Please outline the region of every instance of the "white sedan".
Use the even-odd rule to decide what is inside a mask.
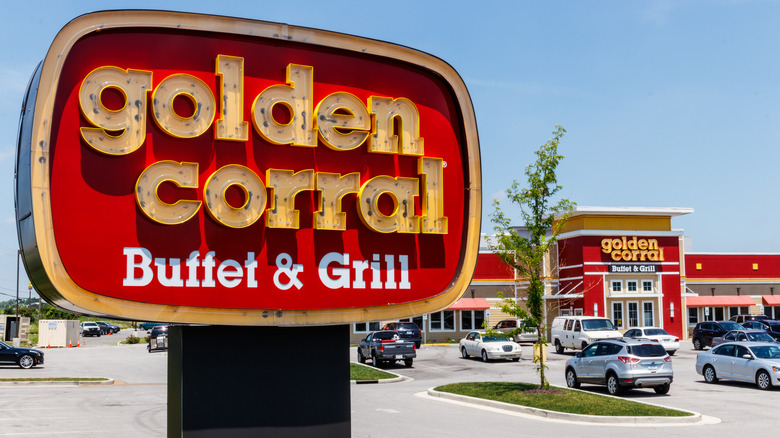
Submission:
[[[638,328],[633,328],[626,331],[624,337],[628,338],[653,340],[662,344],[669,355],[673,355],[680,347],[679,338],[671,335],[663,329],[656,327],[642,327]]]
[[[483,332],[476,332],[471,332],[464,338],[459,341],[459,348],[463,358],[469,358],[471,355],[481,357],[484,363],[491,359],[510,359],[514,361],[519,361],[521,357],[521,347],[507,337],[501,336],[488,336]]]

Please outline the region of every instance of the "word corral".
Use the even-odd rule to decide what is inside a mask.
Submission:
[[[346,194],[357,194],[356,209],[361,220],[369,229],[379,232],[447,234],[447,219],[443,212],[443,159],[425,156],[418,109],[410,99],[370,96],[365,104],[357,97],[347,92],[333,92],[313,105],[314,67],[289,63],[286,70],[286,82],[269,86],[253,98],[250,119],[255,132],[271,144],[311,148],[320,142],[334,151],[350,151],[365,145],[369,153],[417,157],[417,177],[378,175],[362,183],[360,173],[329,173],[306,169],[266,169],[264,179],[246,165],[230,164],[219,168],[205,181],[201,199],[180,199],[170,205],[159,198],[159,185],[168,182],[182,188],[199,189],[199,163],[164,160],[153,163],[142,171],[136,183],[135,196],[138,207],[151,220],[167,225],[181,224],[195,216],[204,202],[210,216],[220,224],[234,228],[249,227],[265,214],[265,225],[270,228],[299,228],[299,212],[294,208],[296,195],[302,191],[319,191],[319,201],[313,222],[314,229],[343,231],[347,228],[341,201]],[[104,154],[120,156],[130,154],[139,149],[146,141],[147,95],[151,91],[151,117],[162,132],[172,137],[186,139],[201,136],[214,126],[214,139],[241,142],[249,141],[249,122],[244,119],[244,58],[218,54],[216,59],[217,97],[203,80],[190,74],[178,73],[168,76],[152,89],[152,72],[108,66],[96,68],[84,78],[78,94],[81,112],[91,126],[80,128],[81,137],[88,146]],[[124,106],[116,111],[103,103],[103,92],[109,89],[118,90],[124,98]],[[234,206],[225,199],[230,187],[238,187],[243,195],[243,205]],[[181,115],[174,109],[177,98],[189,99],[193,114]],[[389,196],[394,206],[389,216],[380,211],[379,198]],[[275,109],[287,114],[289,119],[280,120]],[[420,214],[416,214],[415,198],[419,198]]]

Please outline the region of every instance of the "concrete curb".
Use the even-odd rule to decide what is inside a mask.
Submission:
[[[653,425],[693,425],[705,422],[704,418],[700,413],[678,408],[668,408],[691,413],[693,415],[686,417],[626,417],[622,416],[616,417],[596,416],[566,413],[541,409],[484,399],[437,391],[432,388],[427,390],[427,396],[467,403],[540,417],[556,420],[611,425],[634,425],[638,424]],[[654,406],[660,405],[650,404]]]
[[[104,385],[112,385],[116,382],[112,379],[106,379],[108,380],[93,381],[79,380],[65,381],[47,380],[13,381],[0,381],[0,386],[26,386],[35,385],[58,386],[81,386]]]
[[[405,381],[409,381],[413,380],[412,378],[405,376],[400,375],[391,371],[385,370],[379,370],[387,373],[395,375],[397,377],[386,379],[358,380],[351,380],[350,383],[354,385],[359,384],[378,384],[395,383]],[[353,363],[373,369],[374,368],[367,365],[358,363],[359,362],[349,362]]]

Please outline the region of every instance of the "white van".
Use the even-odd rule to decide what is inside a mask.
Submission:
[[[554,346],[557,353],[563,353],[565,348],[574,349],[583,349],[589,344],[597,340],[620,338],[624,335],[617,330],[609,319],[603,317],[587,316],[560,316],[553,319],[550,332],[551,336],[551,341]]]

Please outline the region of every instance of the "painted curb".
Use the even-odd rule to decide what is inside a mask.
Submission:
[[[651,425],[655,424],[660,425],[676,424],[681,425],[691,425],[704,422],[703,416],[697,412],[676,408],[667,408],[691,413],[693,415],[686,417],[636,417],[620,416],[612,417],[575,414],[546,410],[490,400],[437,391],[432,388],[426,391],[429,396],[447,399],[526,414],[551,419],[578,422],[618,425],[645,424]]]
[[[106,379],[108,380],[92,381],[82,381],[78,380],[66,381],[46,380],[26,381],[7,381],[9,382],[0,381],[0,386],[23,386],[36,385],[59,386],[81,386],[104,385],[112,385],[116,382],[112,379]]]

